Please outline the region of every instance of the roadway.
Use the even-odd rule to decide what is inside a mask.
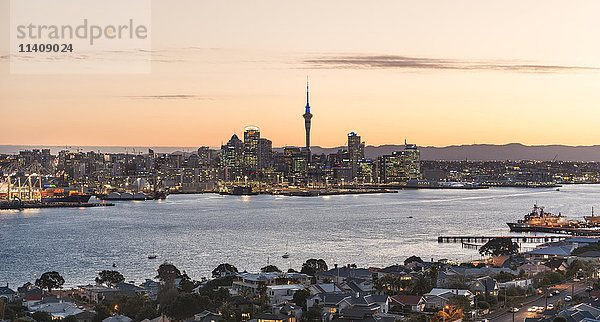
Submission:
[[[488,315],[488,317],[485,316],[481,319],[489,319],[490,322],[523,322],[525,318],[543,317],[545,314],[552,315],[557,313],[556,309],[539,314],[534,312],[528,312],[528,309],[533,306],[542,307],[546,307],[546,299],[544,295],[526,300],[523,306],[519,307],[519,311],[514,313],[514,321],[513,318],[513,313],[507,308],[498,310]],[[570,282],[561,284],[551,287],[551,290],[559,290],[561,294],[547,298],[547,304],[553,304],[556,308],[556,303],[560,300],[567,304],[569,303],[564,300],[566,296],[571,296],[573,290],[575,295],[585,292],[587,285],[581,282],[575,283],[573,289],[573,283]]]

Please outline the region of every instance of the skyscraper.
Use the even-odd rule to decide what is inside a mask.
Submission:
[[[309,84],[307,80],[306,95],[306,101],[305,112],[303,115],[305,122],[305,136],[306,134],[305,143],[305,148],[310,155],[310,138],[311,120],[313,115],[312,115],[310,111],[309,98]]]
[[[259,141],[260,141],[260,131],[258,127],[252,126],[248,126],[244,128],[244,162],[247,170],[251,172],[255,171],[258,167]]]
[[[354,178],[358,175],[359,169],[358,165],[360,160],[364,159],[364,146],[365,146],[364,142],[361,142],[361,136],[354,132],[350,132],[348,135],[348,157],[352,174],[352,178]]]
[[[220,164],[222,171],[222,178],[227,181],[231,180],[235,180],[235,178],[242,175],[242,162],[244,145],[242,141],[234,134],[231,138],[226,144],[221,146]]]

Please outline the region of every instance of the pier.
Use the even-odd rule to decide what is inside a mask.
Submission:
[[[114,203],[108,203],[104,202],[98,203],[52,203],[30,202],[23,202],[19,204],[14,203],[2,202],[0,205],[0,210],[15,210],[30,209],[53,208],[82,208],[101,207],[105,207],[114,206]]]
[[[470,247],[479,243],[483,244],[488,242],[489,240],[499,238],[510,239],[514,242],[519,243],[539,243],[537,244],[560,241],[572,237],[570,236],[438,236],[438,243],[460,243],[464,245],[468,245]]]

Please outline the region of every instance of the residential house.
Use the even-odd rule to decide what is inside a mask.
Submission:
[[[353,277],[347,277],[341,284],[342,289],[346,292],[349,292],[354,294],[358,294],[361,296],[365,296],[374,293],[374,286],[373,282],[371,278],[366,279]]]
[[[395,312],[423,312],[425,308],[426,302],[424,296],[412,295],[395,295],[390,298],[390,311]]]
[[[132,320],[132,319],[124,315],[120,315],[116,314],[102,320],[102,322],[131,322]]]
[[[285,321],[288,322],[295,322],[300,321],[303,311],[301,307],[297,305],[289,304],[285,304],[280,306],[275,306],[273,309],[273,313],[277,314],[280,317]]]
[[[558,316],[565,318],[569,322],[580,322],[584,320],[600,320],[600,308],[587,304],[583,303],[582,304],[578,304],[574,306],[566,308],[566,309],[559,312]]]
[[[488,276],[483,276],[485,277],[480,277],[475,279],[469,283],[469,290],[475,295],[481,295],[486,297],[491,296],[497,296],[498,294],[499,286],[496,280]]]
[[[283,322],[287,321],[287,316],[283,316],[278,314],[272,313],[261,313],[254,318],[258,322]]]
[[[121,282],[123,283],[118,283],[113,287],[118,290],[119,290],[120,295],[148,295],[149,292],[144,288],[139,286],[137,286],[131,283],[127,283]]]
[[[474,295],[471,291],[464,289],[454,289],[434,288],[428,293],[424,295],[426,302],[426,308],[437,309],[445,306],[449,302],[452,297],[460,296],[464,296],[469,298],[472,303],[474,299]]]
[[[269,297],[272,305],[277,305],[289,302],[292,302],[293,297],[296,292],[300,290],[305,290],[305,286],[298,284],[285,284],[283,285],[273,285],[267,286],[267,294]]]
[[[194,321],[205,322],[217,322],[221,320],[222,320],[222,316],[217,313],[212,312],[207,310],[206,310],[202,312],[194,315]]]
[[[74,315],[73,316],[77,321],[78,322],[93,322],[96,315],[96,313],[91,311],[84,311]]]
[[[5,287],[0,287],[0,300],[2,300],[5,302],[11,302],[15,300],[16,296],[17,293],[13,290],[9,288],[9,284],[7,283]]]
[[[574,249],[578,246],[574,244],[554,244],[549,244],[543,245],[531,251],[524,253],[525,257],[532,260],[537,261],[545,261],[549,259],[554,258],[564,259],[570,257]]]
[[[147,291],[147,294],[150,299],[156,300],[160,286],[160,283],[156,281],[150,279],[146,279],[140,286]]]
[[[543,263],[543,264],[549,268],[553,271],[563,273],[567,271],[569,267],[566,260],[564,259],[555,257]]]
[[[299,284],[307,286],[310,285],[310,278],[308,275],[299,273],[280,273],[276,272],[260,273],[252,273],[244,272],[242,273],[237,273],[234,278],[232,287],[231,289],[234,294],[246,293],[254,295],[258,295],[260,285],[268,286],[273,285],[295,284]]]
[[[534,282],[530,279],[519,279],[511,281],[510,281],[503,283],[499,283],[498,285],[500,289],[504,289],[512,287],[520,288],[525,289],[529,288],[533,283]]]
[[[374,274],[377,275],[377,273],[365,268],[357,268],[351,265],[343,266],[336,266],[328,271],[316,273],[316,277],[317,283],[332,283],[341,284],[348,278],[357,278],[365,280],[372,280]]]
[[[550,268],[544,265],[535,263],[526,263],[516,268],[518,269],[515,269],[519,272],[523,271],[526,276],[532,276],[537,274],[546,272],[550,270]]]
[[[386,295],[373,295],[361,296],[357,294],[321,293],[313,296],[307,299],[307,307],[309,308],[318,305],[322,305],[324,315],[329,317],[329,319],[346,309],[357,309],[366,314],[372,315],[380,313],[384,314],[389,312],[390,298]]]
[[[45,312],[49,314],[53,320],[59,319],[57,320],[63,319],[68,316],[76,315],[83,312],[83,310],[77,307],[74,303],[60,299],[52,298],[46,298],[38,303],[29,307],[29,310],[33,312]]]
[[[343,293],[345,292],[341,287],[336,284],[332,283],[322,283],[318,284],[313,284],[311,285],[307,288],[309,292],[313,295],[323,293]]]
[[[474,279],[487,276],[494,276],[502,272],[514,275],[518,275],[518,271],[513,270],[505,267],[473,267],[451,266],[439,271],[436,282],[436,286],[439,288],[445,288],[457,283],[466,285]]]
[[[78,292],[81,297],[89,303],[95,304],[107,299],[113,298],[118,295],[121,291],[119,289],[106,287],[101,285],[87,285],[78,287]]]

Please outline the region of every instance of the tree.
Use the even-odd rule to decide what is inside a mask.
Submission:
[[[182,294],[177,295],[175,299],[165,307],[161,308],[163,313],[172,319],[179,320],[183,320],[188,318],[201,311],[209,309],[211,306],[211,302],[209,298],[205,296],[201,296],[197,294],[180,293]]]
[[[470,298],[466,296],[454,296],[449,298],[449,305],[456,308],[460,309],[463,313],[466,319],[470,316],[471,308],[472,310],[471,302]]]
[[[225,302],[219,309],[220,315],[221,313],[221,317],[220,321],[225,322],[236,322],[241,320],[241,316],[239,312],[237,312],[235,308],[232,304]]]
[[[500,283],[506,283],[506,282],[514,280],[516,276],[507,272],[501,271],[501,272],[495,275],[494,278]]]
[[[157,300],[161,308],[168,306],[178,295],[179,294],[176,288],[171,284],[165,284],[159,288],[157,295]]]
[[[145,318],[153,318],[159,315],[155,308],[156,304],[145,296],[139,295],[121,295],[123,296],[111,297],[109,299],[105,299],[102,303],[105,307],[110,308],[115,308],[115,306],[118,306],[118,313],[133,318],[137,321],[141,321]],[[144,316],[140,319],[137,319],[138,316]],[[142,310],[146,312],[145,314],[142,314]],[[149,309],[154,308],[153,311]]]
[[[302,289],[304,290],[299,290],[294,293],[292,300],[296,305],[301,306],[306,312],[307,304],[307,300],[311,295],[311,293],[307,290]]]
[[[558,272],[554,272],[550,271],[551,272],[544,272],[537,275],[536,276],[538,280],[538,286],[543,287],[549,286],[561,283],[563,280],[564,282],[564,276]]]
[[[64,278],[56,271],[44,272],[39,279],[36,279],[35,284],[38,287],[42,289],[47,289],[49,293],[54,289],[60,288],[65,282]]]
[[[179,290],[186,293],[191,293],[194,289],[200,285],[199,282],[192,280],[188,278],[183,278],[180,283],[179,286]]]
[[[62,322],[78,322],[78,320],[74,315],[70,315],[68,316],[63,319],[62,318]]]
[[[106,306],[101,304],[99,304],[95,306],[94,310],[96,313],[93,319],[94,322],[100,322],[111,315],[110,309]]]
[[[446,309],[446,307],[438,312],[437,314],[432,317],[432,320],[437,322],[437,321],[441,322],[444,321],[448,322],[463,319],[464,315],[462,310],[458,307],[449,305]]]
[[[217,266],[212,272],[212,277],[215,278],[223,277],[229,275],[233,273],[237,273],[238,271],[236,267],[228,263],[222,263]]]
[[[323,259],[309,259],[304,263],[302,265],[301,273],[306,274],[311,276],[315,276],[317,272],[323,272],[328,270],[328,267],[326,263]]]
[[[99,275],[95,280],[97,284],[105,284],[110,287],[111,287],[119,283],[122,283],[125,279],[123,275],[120,272],[116,271],[107,270],[103,270],[97,275]]]
[[[174,283],[176,278],[178,278],[182,276],[180,270],[174,265],[170,263],[166,262],[164,262],[164,263],[160,265],[157,271],[158,275],[155,277],[166,284],[172,284]]]
[[[404,265],[407,265],[414,262],[421,263],[423,263],[423,260],[419,257],[414,255],[409,257],[404,261]]]
[[[493,238],[487,242],[487,243],[480,247],[479,252],[482,256],[503,256],[514,255],[518,253],[519,247],[517,243],[513,242],[511,238]]]
[[[301,319],[302,322],[318,322],[322,321],[322,316],[321,318],[322,310],[322,306],[318,305],[315,305],[302,314]]]
[[[277,266],[273,265],[268,265],[266,266],[261,268],[261,272],[265,273],[272,272],[281,272],[281,271]]]
[[[384,293],[388,295],[395,295],[405,290],[410,284],[410,280],[404,280],[399,276],[395,276],[390,274],[376,280],[375,287],[379,292]]]
[[[411,283],[409,287],[409,292],[410,294],[421,295],[425,294],[431,291],[433,287],[434,284],[433,284],[431,279],[425,276],[421,275],[419,275],[416,280]]]
[[[35,321],[40,322],[51,322],[52,320],[52,318],[50,314],[46,312],[41,311],[37,311],[32,314],[32,317]]]

